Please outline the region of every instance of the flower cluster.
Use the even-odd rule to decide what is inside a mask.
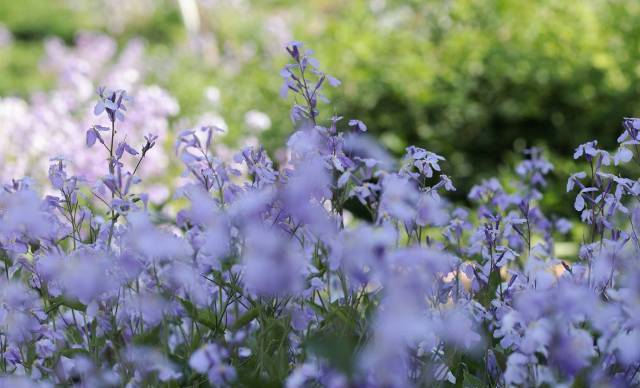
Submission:
[[[474,209],[455,207],[445,196],[456,187],[443,171],[445,157],[412,145],[397,165],[365,135],[369,125],[355,119],[321,116],[322,87],[341,83],[321,70],[311,51],[296,41],[286,48],[292,62],[283,69],[283,95],[293,92],[297,98],[290,115],[296,129],[287,142],[287,159],[275,164],[262,147],[246,147],[231,160],[211,153],[221,128],[203,125],[180,132],[174,150],[184,166],[183,183],[174,200],[183,207],[175,216],[150,210],[139,185],[147,159],[159,151],[157,133],[133,142],[120,132],[136,111],[124,91],[99,88],[94,112],[102,121],[84,128],[84,146],[101,155],[101,175],[84,177],[68,174],[66,158],[52,158],[48,177],[55,193],[41,198],[32,179],[9,181],[0,192],[0,256],[4,273],[0,280],[0,383],[9,386],[202,386],[267,386],[393,387],[454,385],[512,387],[576,385],[631,386],[640,384],[640,299],[639,180],[616,174],[615,167],[638,159],[640,119],[624,119],[619,149],[613,155],[591,142],[578,147],[573,157],[585,160],[586,170],[568,178],[567,191],[577,192],[574,205],[582,220],[575,227],[567,220],[545,215],[540,205],[552,167],[539,149],[529,149],[516,169],[517,181],[507,187],[495,178],[481,182],[468,193]],[[584,233],[576,257],[563,261],[555,255],[554,242],[574,228]]]
[[[84,147],[85,142],[100,141],[102,135],[111,130],[110,115],[104,115],[96,119],[93,113],[95,84],[105,84],[131,93],[132,98],[124,103],[130,109],[127,120],[120,122],[117,128],[123,139],[133,142],[142,142],[144,134],[153,133],[166,140],[170,127],[170,119],[179,113],[178,102],[166,91],[157,85],[144,85],[145,66],[144,45],[142,41],[133,40],[119,50],[115,41],[107,36],[90,33],[80,33],[74,47],[67,47],[60,39],[48,39],[45,44],[45,55],[42,61],[43,72],[51,73],[58,82],[50,92],[34,92],[28,99],[16,97],[0,97],[0,136],[3,140],[0,144],[0,180],[5,181],[28,175],[40,182],[46,179],[46,170],[51,157],[64,157],[71,171],[90,179],[95,179],[103,173],[105,154]],[[148,154],[150,162],[142,166],[142,171],[151,183],[166,174],[170,159],[162,152]],[[105,89],[96,110],[111,108]],[[85,138],[83,134],[88,127],[96,129]],[[164,189],[158,188],[149,193],[153,196]],[[118,108],[117,113],[125,113]]]

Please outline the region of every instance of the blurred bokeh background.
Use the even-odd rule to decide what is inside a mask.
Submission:
[[[330,91],[331,103],[322,108],[328,118],[335,111],[348,118],[359,118],[367,124],[370,131],[391,152],[401,156],[406,145],[415,144],[448,157],[445,167],[458,187],[460,199],[473,183],[497,174],[508,180],[510,164],[524,148],[535,145],[545,147],[556,167],[554,185],[560,186],[574,167],[570,153],[579,143],[596,138],[605,146],[614,146],[622,118],[640,112],[640,2],[633,0],[433,0],[312,0],[306,1],[284,0],[0,0],[0,95],[4,104],[4,116],[17,120],[15,102],[23,101],[29,109],[41,99],[52,99],[65,81],[69,90],[93,88],[114,79],[127,85],[156,85],[176,100],[165,103],[163,130],[170,133],[205,119],[228,129],[224,142],[230,147],[240,146],[251,133],[274,153],[292,129],[288,109],[290,102],[278,98],[280,83],[279,70],[286,60],[283,45],[294,38],[313,48],[324,69],[341,80],[343,85]],[[18,151],[5,132],[0,141],[5,160]],[[548,205],[562,213],[562,194],[547,197]],[[136,50],[136,65],[126,65]],[[81,102],[89,106],[92,97],[88,95]],[[36,126],[42,115],[32,118]],[[64,62],[64,54],[75,59]]]

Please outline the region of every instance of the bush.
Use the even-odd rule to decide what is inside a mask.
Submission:
[[[185,115],[198,115],[204,87],[214,86],[221,90],[220,103],[233,140],[239,140],[245,128],[245,114],[253,109],[271,113],[272,129],[261,137],[267,149],[273,152],[290,133],[289,118],[277,97],[276,81],[264,75],[280,66],[280,43],[289,36],[297,36],[319,48],[318,54],[329,68],[335,68],[346,81],[340,94],[331,97],[337,111],[349,117],[360,117],[379,138],[399,158],[408,144],[419,144],[449,157],[446,167],[464,193],[479,179],[491,177],[511,149],[518,153],[529,146],[545,146],[553,159],[569,154],[574,145],[598,137],[606,148],[615,146],[609,133],[619,128],[612,124],[638,110],[640,78],[634,53],[640,49],[638,20],[640,7],[635,1],[577,0],[524,2],[516,0],[487,1],[471,0],[448,2],[411,1],[333,2],[318,0],[292,6],[290,0],[248,5],[243,2],[203,2],[199,5],[201,29],[190,44],[199,48],[194,56],[188,55],[178,8],[165,0],[145,11],[132,10],[116,2],[82,2],[75,17],[67,17],[72,10],[52,6],[43,11],[44,17],[24,12],[23,2],[7,2],[1,16],[11,29],[18,28],[16,48],[22,43],[21,36],[61,35],[68,43],[80,28],[108,30],[122,42],[140,33],[150,44],[151,59],[162,68],[148,73],[148,77],[177,97]],[[26,85],[48,85],[37,82],[15,82],[24,79],[27,55],[31,50],[14,49],[17,64],[4,68],[0,88],[5,94],[25,91]],[[39,73],[31,66],[30,78]],[[560,211],[559,203],[553,203],[554,210]],[[38,57],[28,54],[34,63]],[[59,29],[60,21],[68,24]]]

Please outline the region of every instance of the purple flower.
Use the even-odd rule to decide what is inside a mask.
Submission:
[[[265,296],[274,296],[292,294],[301,290],[303,283],[302,271],[304,267],[304,258],[302,252],[291,239],[276,229],[251,224],[245,231],[244,266],[244,282],[248,290],[258,295]]]
[[[598,142],[596,141],[592,141],[579,145],[576,149],[573,156],[574,159],[577,159],[584,155],[588,159],[595,157],[598,151],[596,147],[597,147]]]
[[[109,119],[112,123],[115,123],[116,119],[120,121],[124,121],[124,114],[123,112],[127,110],[125,103],[131,100],[131,99],[124,90],[118,90],[112,91],[104,87],[98,87],[97,93],[100,98],[94,108],[94,114],[97,116],[106,111]]]
[[[429,225],[434,226],[442,226],[446,224],[449,217],[445,209],[444,201],[439,198],[429,194],[422,194],[417,205],[417,210],[416,223],[421,226],[425,226]]]
[[[138,378],[148,376],[149,374],[156,373],[158,378],[161,382],[166,382],[180,379],[182,375],[173,364],[160,352],[152,348],[141,346],[128,346],[122,353],[122,357],[124,361],[132,365],[139,376]]]
[[[507,360],[507,367],[504,375],[505,383],[509,386],[520,384],[526,384],[528,380],[529,370],[529,366],[533,363],[531,359],[534,356],[527,356],[517,352],[510,355]]]
[[[367,126],[361,121],[356,119],[352,119],[350,120],[349,120],[348,124],[350,127],[354,127],[358,129],[358,130],[362,132],[366,132],[367,130]]]
[[[417,206],[420,196],[414,184],[410,181],[397,175],[388,175],[383,181],[383,188],[380,203],[380,216],[387,215],[406,223],[411,223],[415,219]]]
[[[565,234],[569,233],[573,224],[568,220],[565,218],[561,218],[555,221],[555,227],[559,233],[564,234]]]
[[[118,159],[120,159],[123,155],[125,151],[131,155],[137,155],[138,151],[125,142],[120,142],[117,147],[115,153]]]
[[[623,164],[627,163],[632,160],[633,156],[633,152],[627,148],[623,146],[621,146],[616,153],[613,159],[616,166],[620,164]],[[637,144],[637,141],[633,141],[636,142]]]
[[[570,376],[574,376],[590,364],[592,358],[596,357],[597,354],[594,348],[594,341],[591,335],[587,331],[578,329],[567,332],[560,328],[556,333],[550,347],[549,352],[550,360],[556,368],[566,375]]]
[[[341,82],[341,81],[334,77],[330,75],[326,75],[328,81],[331,86],[334,87],[340,86]]]
[[[146,260],[157,261],[186,258],[192,256],[193,252],[187,242],[179,238],[174,234],[165,230],[160,230],[153,225],[148,215],[142,212],[135,212],[128,215],[129,229],[122,241],[133,251],[143,256]]]
[[[224,386],[228,385],[236,379],[236,371],[231,365],[227,364],[228,355],[227,351],[216,344],[210,343],[202,347],[192,354],[189,360],[189,366],[199,373],[206,374],[211,384],[217,386]]]
[[[544,185],[553,168],[538,148],[527,149],[511,181],[490,178],[473,187],[468,195],[473,207],[452,208],[446,197],[456,187],[441,170],[444,157],[412,145],[399,163],[365,133],[366,126],[356,119],[347,122],[355,131],[338,129],[339,116],[322,117],[318,107],[324,82],[337,86],[340,82],[319,70],[312,52],[295,41],[287,47],[292,62],[282,70],[285,90],[297,94],[291,115],[297,127],[274,163],[262,146],[253,144],[234,155],[213,139],[219,128],[203,124],[179,133],[174,149],[186,168],[174,197],[160,206],[147,206],[148,195],[134,191],[148,172],[138,170],[144,157],[166,158],[163,147],[147,156],[159,138],[147,132],[167,133],[167,117],[177,113],[177,104],[158,87],[132,88],[138,99],[122,124],[127,93],[101,89],[96,111],[107,126],[76,122],[89,95],[82,91],[93,81],[75,68],[102,74],[96,61],[107,61],[116,49],[112,40],[83,35],[73,50],[56,41],[47,45],[51,64],[79,94],[57,91],[32,97],[33,102],[1,99],[20,116],[11,124],[9,141],[29,159],[33,157],[13,132],[29,136],[31,126],[53,138],[62,131],[63,142],[53,142],[52,150],[84,151],[87,156],[63,155],[49,160],[47,194],[41,197],[35,190],[41,180],[10,180],[0,187],[0,336],[4,374],[28,378],[3,377],[0,384],[32,386],[41,383],[94,386],[184,384],[207,376],[211,385],[228,386],[236,383],[236,368],[260,363],[259,378],[290,386],[404,386],[452,383],[475,384],[475,377],[490,385],[520,386],[572,384],[638,386],[640,326],[639,206],[640,181],[616,166],[631,161],[640,138],[640,120],[625,118],[615,154],[598,149],[595,141],[578,146],[574,157],[586,159],[586,170],[570,175],[565,189],[578,192],[572,206],[581,214],[577,221],[544,214]],[[93,164],[102,176],[89,190],[71,171]],[[473,369],[450,363],[452,354],[479,359]],[[277,374],[259,359],[265,351],[273,352],[279,364]],[[557,234],[580,235],[581,243],[557,244]],[[169,360],[184,359],[186,353],[192,372],[182,371]],[[120,58],[124,66],[138,56],[126,51]],[[325,352],[325,340],[339,352]],[[151,163],[159,172],[168,165]]]

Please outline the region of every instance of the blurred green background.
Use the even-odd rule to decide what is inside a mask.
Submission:
[[[392,0],[344,1],[314,0],[305,1],[187,0],[88,1],[84,0],[0,0],[0,22],[13,34],[13,43],[0,51],[0,95],[26,96],[29,92],[50,87],[54,81],[38,70],[44,37],[58,36],[71,45],[79,30],[103,31],[116,38],[121,45],[135,36],[145,38],[151,67],[148,79],[168,89],[180,102],[182,117],[199,113],[205,87],[215,85],[220,91],[220,111],[229,125],[231,144],[242,139],[245,112],[254,109],[270,115],[272,128],[260,135],[271,151],[292,131],[288,109],[290,102],[277,98],[281,80],[277,72],[286,60],[281,42],[296,38],[315,50],[323,68],[344,82],[339,88],[330,91],[331,104],[323,108],[327,118],[334,112],[365,121],[373,134],[394,153],[400,155],[407,144],[415,144],[448,157],[445,170],[452,175],[461,195],[475,182],[498,173],[508,176],[506,168],[523,148],[537,144],[547,149],[556,167],[554,186],[558,188],[547,200],[552,208],[567,200],[560,194],[565,175],[576,168],[570,158],[573,148],[585,141],[596,138],[606,147],[614,147],[622,116],[636,116],[640,110],[640,2],[633,0],[570,0],[556,1],[490,0],[396,1]]]

